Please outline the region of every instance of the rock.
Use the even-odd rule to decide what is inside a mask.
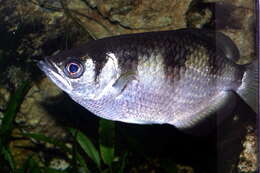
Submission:
[[[69,19],[74,22],[71,26],[75,25],[75,26],[84,30],[94,38],[100,38],[115,35],[140,32],[177,29],[186,27],[186,13],[192,0],[184,0],[180,1],[176,0],[164,0],[151,2],[150,0],[133,0],[129,1],[119,0],[109,0],[105,1],[91,0],[82,1],[78,0],[64,1],[54,1],[49,0],[45,1],[39,1],[34,4],[26,1],[22,6],[19,2],[15,8],[18,11],[26,18],[30,16],[35,16],[36,20],[40,15],[44,24],[49,30],[54,26],[56,26],[55,31],[60,31],[61,25],[63,30],[66,24],[64,20]],[[20,51],[24,51],[24,47],[21,47]],[[49,25],[45,25],[46,22],[49,21]],[[36,52],[36,54],[40,54],[40,52]],[[42,40],[46,38],[45,37],[40,39]],[[34,44],[37,45],[42,45],[40,44]],[[38,42],[42,43],[42,41]]]
[[[30,74],[28,72],[24,72],[20,67],[17,67],[13,65],[9,67],[7,73],[7,78],[8,78],[10,83],[16,88],[18,88],[20,84],[24,81],[26,81],[30,79]]]
[[[3,111],[5,110],[10,97],[10,93],[7,89],[3,88],[0,88],[0,127],[2,123],[2,119],[4,115],[3,116]]]
[[[227,25],[222,29],[218,30],[229,36],[235,43],[238,47],[240,54],[241,57],[238,63],[243,64],[251,62],[255,57],[256,54],[255,49],[255,21],[256,17],[254,13],[254,10],[243,8],[234,7],[230,12],[229,19],[227,19]]]
[[[222,3],[218,1],[214,1],[214,3],[199,3],[192,8],[187,15],[187,19],[189,26],[196,27],[201,28],[199,27],[205,26],[223,33],[230,37],[234,41],[238,48],[240,53],[240,60],[237,62],[240,64],[248,63],[255,59],[256,52],[255,51],[255,29],[256,25],[255,20],[256,22],[255,10],[252,2],[250,8],[245,8],[238,5],[240,3],[229,3],[229,0]],[[212,14],[208,12],[208,16],[206,11],[210,10]]]
[[[50,162],[50,166],[48,167],[58,170],[62,170],[60,171],[65,170],[70,166],[69,164],[66,160],[58,158],[53,158]]]
[[[16,118],[16,122],[23,125],[24,126],[23,130],[30,133],[38,133],[43,134],[50,137],[63,139],[66,135],[66,133],[63,127],[59,126],[55,120],[47,111],[43,106],[42,104],[48,102],[49,99],[53,97],[55,102],[55,97],[59,96],[63,92],[58,88],[50,81],[46,78],[39,83],[40,84],[35,84],[29,91],[26,96],[20,108],[20,110]]]
[[[194,171],[192,167],[180,165],[177,165],[178,173],[194,173]]]
[[[186,18],[188,26],[194,28],[201,28],[205,25],[209,23],[212,19],[213,15],[213,13],[209,8],[205,7],[200,7],[202,8],[194,8],[190,10],[189,11],[187,14],[187,18]]]
[[[256,132],[253,127],[249,126],[247,128],[247,133],[243,142],[243,150],[240,155],[238,166],[239,173],[247,173],[256,172],[258,169],[258,138]]]
[[[21,133],[19,129],[14,129],[12,132],[12,136],[18,139],[16,140],[12,140],[9,145],[10,149],[11,152],[17,167],[18,168],[24,167],[23,166],[24,162],[29,158],[27,157],[35,156],[35,153],[31,150],[27,148],[31,148],[36,147],[30,139],[21,138],[20,132]],[[20,136],[20,140],[19,138]],[[38,152],[37,154],[39,154]]]
[[[203,2],[208,3],[216,2],[219,3],[224,3],[231,4],[238,7],[248,8],[253,9],[255,8],[255,1],[251,0],[203,0]]]
[[[109,0],[105,1],[91,0],[84,1],[79,2],[79,0],[71,0],[68,4],[64,4],[68,9],[73,17],[95,38],[100,38],[115,35],[148,31],[152,31],[177,29],[186,27],[185,14],[189,7],[191,0],[184,0],[180,1],[174,0],[155,1],[151,3],[151,0],[133,0],[129,1],[119,0]]]
[[[6,105],[9,100],[10,96],[10,92],[5,88],[0,88],[0,109],[3,109],[1,110],[5,109]]]
[[[120,0],[116,1],[114,0],[109,0],[102,2],[98,1],[97,6],[98,9],[102,15],[108,18],[113,22],[117,22],[124,27],[132,29],[154,29],[172,26],[175,28],[181,28],[186,27],[185,13],[188,9],[189,5],[191,1],[189,0],[184,0],[180,1],[174,0],[154,1],[146,0],[139,1],[135,0],[128,1]]]
[[[71,25],[71,20],[67,19],[62,10],[58,11],[51,8],[41,8],[37,0],[36,4],[29,1],[24,1],[10,0],[8,1],[2,1],[0,8],[0,25],[1,30],[0,35],[2,42],[0,49],[1,68],[2,74],[0,78],[0,84],[6,87],[15,88],[24,80],[31,80],[38,77],[36,72],[38,69],[34,62],[36,58],[47,56],[58,50],[69,48],[78,42],[82,39],[87,40],[88,34],[82,34],[82,30],[78,27],[74,25]],[[54,6],[57,2],[53,2]]]

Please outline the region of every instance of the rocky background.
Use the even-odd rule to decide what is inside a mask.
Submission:
[[[225,33],[236,43],[240,51],[240,58],[237,63],[244,64],[256,59],[255,44],[256,40],[255,15],[255,2],[250,0],[135,0],[24,0],[0,0],[0,82],[0,116],[2,116],[10,96],[23,81],[32,81],[31,87],[23,101],[15,121],[19,125],[20,129],[14,129],[14,135],[19,131],[44,134],[51,137],[67,140],[68,138],[65,128],[73,118],[74,122],[79,117],[66,117],[66,112],[56,117],[57,112],[46,109],[59,104],[64,104],[64,100],[70,100],[57,87],[44,77],[35,65],[36,61],[46,56],[52,55],[60,51],[74,47],[89,40],[122,34],[164,30],[172,30],[189,27],[213,29]],[[256,120],[254,113],[242,112],[236,113],[223,123],[217,135],[218,143],[217,147],[219,152],[218,160],[220,172],[225,173],[252,173],[257,171],[257,147]],[[15,147],[16,145],[33,146],[35,142],[28,140],[14,140],[10,143],[15,160],[22,163],[29,154],[34,152]],[[177,164],[179,173],[190,172],[196,172],[192,164],[181,162]],[[153,172],[149,165],[156,165],[156,161],[151,161],[146,168],[138,166],[132,168],[129,172]],[[53,155],[53,165],[57,167],[66,167],[66,161],[58,160]],[[67,107],[72,107],[69,102]]]

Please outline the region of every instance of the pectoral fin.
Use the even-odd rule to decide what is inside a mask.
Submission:
[[[115,82],[112,86],[114,91],[115,96],[118,97],[124,90],[131,81],[136,80],[136,76],[134,72],[125,72],[127,73],[123,73]]]

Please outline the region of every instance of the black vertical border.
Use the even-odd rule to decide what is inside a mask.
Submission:
[[[259,49],[260,51],[259,44],[259,39],[260,41],[259,34],[260,27],[259,14],[260,4],[259,2],[260,0],[256,0],[255,3],[256,26],[256,53],[258,60],[258,70],[259,68],[260,54]],[[259,89],[258,87],[258,98],[257,96],[258,102],[258,106],[257,119],[256,117],[257,121],[257,126],[256,124],[257,130],[257,134],[258,150],[257,152],[258,156],[258,169],[257,167],[258,171],[256,172],[260,173],[260,153],[259,155],[260,149],[260,121],[259,114],[260,106],[259,97],[260,85],[258,85]],[[260,80],[260,73],[258,76],[258,81],[260,81],[259,78]],[[258,72],[259,74],[259,69]]]

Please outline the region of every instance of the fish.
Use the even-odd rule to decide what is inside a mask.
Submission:
[[[47,57],[37,63],[38,67],[61,89],[65,92],[76,102],[97,116],[110,120],[138,124],[169,124],[181,130],[189,129],[195,127],[214,114],[221,115],[235,108],[237,98],[240,98],[256,112],[258,104],[257,92],[258,88],[258,61],[256,60],[249,64],[240,65],[235,62],[240,58],[239,50],[233,41],[223,33],[204,29],[197,29],[187,28],[178,30],[149,32],[114,36],[90,41],[78,47],[63,51],[55,55]]]

